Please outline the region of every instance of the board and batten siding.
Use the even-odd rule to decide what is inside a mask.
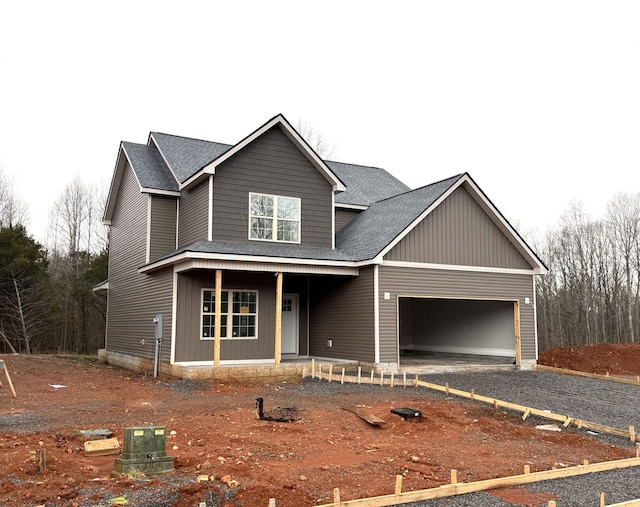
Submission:
[[[300,244],[306,246],[332,248],[332,186],[277,126],[268,131],[216,168],[214,179],[213,218],[213,240],[249,242],[249,192],[301,198],[301,209]]]
[[[172,270],[168,269],[149,275],[139,274],[137,270],[146,261],[148,196],[142,193],[129,165],[125,167],[112,219],[110,231],[109,286],[106,347],[109,352],[116,352],[151,359],[155,353],[155,330],[153,318],[156,314],[163,314],[163,339],[162,360],[168,362],[170,353],[171,321]]]
[[[366,361],[371,362],[375,361],[374,324],[374,267],[361,267],[359,277],[311,277],[310,282],[310,349],[309,354],[314,356]],[[328,347],[328,340],[332,341],[332,347]]]
[[[182,248],[200,240],[208,240],[208,224],[209,216],[208,212],[209,200],[209,179],[207,179],[190,189],[181,190],[179,209],[178,248]]]
[[[342,229],[346,225],[358,216],[362,211],[353,209],[344,208],[340,208],[336,207],[335,212],[335,231],[336,233]]]
[[[253,290],[258,291],[257,339],[221,339],[220,359],[224,361],[245,360],[274,359],[275,351],[275,301],[276,279],[271,273],[262,273],[222,271],[222,290]],[[215,289],[215,271],[195,270],[178,274],[177,291],[177,306],[175,362],[194,362],[213,361],[214,353],[214,339],[205,340],[201,339],[202,305],[202,289]]]
[[[149,255],[149,261],[159,258],[175,250],[176,246],[177,199],[173,197],[151,195],[151,202],[150,228]]]
[[[521,269],[532,269],[532,267],[485,212],[470,195],[464,187],[459,187],[385,255],[386,260],[456,265],[481,266]]]
[[[398,361],[397,340],[397,313],[398,296],[515,301],[519,301],[520,313],[521,346],[522,360],[536,360],[535,325],[533,301],[533,275],[444,270],[389,266],[381,265],[379,269],[379,301],[381,362],[394,362]],[[386,291],[391,297],[387,300],[383,299]],[[529,298],[529,304],[525,304],[525,298]]]

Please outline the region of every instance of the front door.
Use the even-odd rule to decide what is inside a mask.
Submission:
[[[281,354],[298,354],[298,294],[284,294],[282,302],[281,339]]]

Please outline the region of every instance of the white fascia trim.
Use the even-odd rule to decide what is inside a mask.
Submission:
[[[536,274],[547,274],[548,270],[539,262],[537,257],[515,231],[508,222],[506,222],[498,211],[484,195],[482,191],[477,187],[467,174],[465,174],[428,208],[422,213],[400,234],[376,256],[374,260],[379,261],[383,260],[384,256],[391,250],[436,208],[458,188],[465,182],[471,187],[476,195],[489,207],[493,214],[507,229],[510,233],[511,237],[518,242],[527,253],[537,266],[533,271]]]
[[[374,302],[374,340],[375,362],[376,364],[380,363],[380,334],[379,319],[380,315],[379,308],[379,266],[375,264],[374,269],[374,288],[373,292]]]
[[[125,158],[127,158],[122,141],[119,148],[118,154],[108,194],[103,218],[103,223],[109,222],[110,225],[115,206],[116,196],[119,190],[124,172],[125,163],[124,165],[123,152]]]
[[[367,210],[369,206],[361,205],[346,204],[340,203],[335,203],[334,206],[338,208],[348,209],[361,210]]]
[[[464,180],[464,177],[462,177],[444,193],[430,206],[424,211],[402,232],[381,251],[374,259],[377,260],[382,261],[385,255],[391,250],[421,222],[451,194],[456,189],[461,185]]]
[[[472,179],[465,174],[459,183],[466,182],[471,187],[472,187],[476,195],[484,202],[486,206],[490,208],[493,214],[511,234],[512,238],[526,251],[531,258],[538,266],[538,274],[547,274],[548,270],[544,266],[538,259],[538,257],[522,239],[512,226],[504,219],[502,215],[488,199]],[[456,188],[460,185],[459,184],[455,184]]]
[[[222,261],[249,262],[261,264],[268,263],[282,265],[299,265],[322,266],[344,268],[353,268],[357,270],[356,264],[351,261],[332,261],[307,259],[255,256],[231,254],[215,254],[199,252],[184,252],[178,255],[143,266],[137,269],[139,273],[146,273],[161,268],[165,266],[177,264],[186,260],[196,259],[215,261]]]
[[[146,187],[141,187],[141,192],[152,194],[169,196],[176,197],[180,197],[180,192],[176,191],[164,190]]]
[[[213,225],[213,184],[214,186],[213,179],[213,175],[210,175],[209,178],[208,201],[208,241],[212,241],[213,237],[212,233]]]
[[[332,202],[331,213],[332,225],[331,229],[332,233],[332,249],[335,249],[335,238],[336,234],[335,227],[335,195],[336,194],[332,193]]]
[[[408,268],[439,270],[461,271],[474,272],[529,275],[539,274],[534,269],[528,270],[524,269],[506,268],[478,266],[458,265],[427,263],[401,261],[383,260],[381,264],[385,266]]]
[[[147,194],[148,197],[147,202],[147,213],[146,236],[146,262],[148,263],[150,260],[150,254],[151,232],[151,224],[152,202],[152,198],[150,194]]]
[[[160,154],[163,160],[173,176],[175,178],[176,182],[179,182],[179,179],[176,174],[169,162],[160,148],[159,144],[157,142],[153,136],[153,133],[150,133],[149,138],[153,143],[153,144]]]
[[[309,146],[281,114],[279,114],[221,155],[216,159],[204,167],[180,185],[180,189],[187,187],[200,178],[202,174],[215,174],[217,166],[227,160],[252,142],[274,126],[278,124],[282,126],[286,135],[301,148],[332,185],[334,192],[341,192],[347,189],[334,174],[326,164]]]
[[[178,249],[179,241],[179,231],[180,209],[180,200],[179,198],[176,202],[176,220],[175,241],[175,248]]]
[[[175,364],[176,332],[177,326],[177,301],[178,279],[178,272],[174,269],[173,277],[172,296],[172,311],[171,334],[170,363],[171,364]]]
[[[330,275],[359,276],[359,272],[358,268],[352,267],[328,266],[313,266],[308,264],[298,265],[275,263],[265,263],[196,259],[188,259],[181,262],[177,263],[174,269],[179,272],[196,269],[213,270],[217,269],[226,270],[261,272],[274,272],[312,274]]]

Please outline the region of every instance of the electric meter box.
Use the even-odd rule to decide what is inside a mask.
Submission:
[[[166,455],[166,426],[138,426],[124,428],[123,450],[122,456],[115,460],[113,473],[119,475],[134,472],[139,472],[149,475],[164,473],[174,470],[174,458]]]

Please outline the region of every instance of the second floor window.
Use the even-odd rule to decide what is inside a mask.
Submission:
[[[300,243],[300,212],[301,202],[299,198],[254,193],[250,193],[249,239]]]

